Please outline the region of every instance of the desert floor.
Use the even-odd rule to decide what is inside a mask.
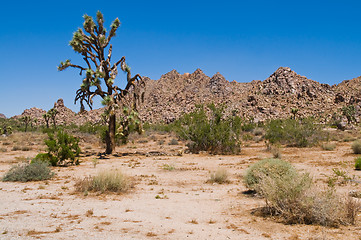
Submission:
[[[245,142],[240,155],[232,156],[183,153],[186,149],[185,143],[180,141],[174,145],[168,145],[175,137],[169,134],[149,133],[145,135],[134,137],[128,145],[116,148],[116,154],[100,160],[96,153],[103,151],[103,147],[90,137],[83,137],[81,144],[83,152],[80,166],[60,167],[52,168],[56,175],[53,179],[46,181],[21,183],[17,182],[0,182],[0,239],[295,239],[360,239],[361,233],[360,218],[356,225],[334,228],[311,225],[286,225],[276,218],[258,216],[255,211],[265,205],[265,200],[245,193],[246,189],[242,177],[249,165],[261,159],[272,157],[271,153],[267,151],[264,141],[257,142],[251,141]],[[328,178],[334,176],[333,169],[338,168],[357,181],[361,180],[361,171],[354,171],[354,160],[356,156],[350,148],[352,142],[338,141],[334,151],[322,150],[321,146],[310,148],[282,147],[282,158],[292,163],[301,171],[310,172],[317,186],[325,189]],[[18,133],[8,137],[1,137],[0,178],[13,164],[33,158],[39,151],[46,149],[42,140],[46,136],[38,133]],[[130,191],[124,194],[105,193],[101,194],[93,193],[85,194],[75,192],[74,187],[75,180],[91,175],[95,175],[99,170],[118,168],[133,178],[136,184]],[[225,184],[209,183],[210,173],[220,168],[228,170],[230,182]],[[355,182],[342,182],[341,176],[335,187],[339,193],[346,195],[351,191],[360,191],[360,186]]]

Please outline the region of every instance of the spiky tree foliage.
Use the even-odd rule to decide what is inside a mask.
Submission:
[[[25,126],[25,132],[27,132],[27,129],[29,124],[32,120],[30,116],[24,116],[20,119],[24,122]]]
[[[298,108],[291,108],[291,112],[293,116],[293,119],[296,119],[296,116],[299,110]]]
[[[49,125],[50,115],[48,111],[47,113],[43,114],[43,117],[46,123],[46,127],[49,128]]]
[[[142,77],[138,74],[132,77],[130,66],[126,64],[124,56],[119,60],[113,64],[111,63],[112,51],[112,44],[110,44],[111,39],[116,35],[116,32],[120,25],[120,21],[117,17],[111,25],[109,33],[104,27],[104,19],[102,14],[99,10],[96,15],[96,22],[89,15],[84,15],[84,20],[83,29],[79,28],[74,34],[70,44],[74,51],[81,54],[86,64],[85,67],[83,66],[72,64],[70,60],[62,61],[57,70],[61,71],[69,67],[75,68],[80,70],[80,75],[84,76],[83,82],[76,93],[75,102],[80,101],[81,111],[85,111],[84,102],[92,109],[93,99],[94,96],[100,96],[102,99],[102,104],[106,106],[106,113],[108,116],[108,126],[106,148],[106,153],[112,153],[115,147],[116,121],[116,115],[115,111],[118,105],[124,105],[124,101],[129,92],[132,92],[133,109],[136,109],[136,103],[139,99],[139,90],[144,84]],[[127,84],[123,90],[114,83],[117,76],[119,65],[121,70],[127,74]]]
[[[354,105],[348,105],[350,106],[345,106],[340,110],[342,111],[342,115],[343,115],[347,118],[348,124],[351,124],[352,122],[356,122],[355,113],[356,115],[356,110]]]
[[[58,114],[58,110],[54,108],[53,108],[51,109],[47,112],[47,113],[52,120],[54,128],[55,130],[56,128],[56,115]]]

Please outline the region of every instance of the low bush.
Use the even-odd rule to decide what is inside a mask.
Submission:
[[[191,152],[197,153],[200,151],[207,151],[213,154],[236,154],[240,152],[240,141],[239,137],[241,128],[241,118],[236,116],[224,117],[224,108],[218,108],[213,104],[209,104],[206,109],[204,106],[199,106],[192,113],[186,114],[179,120],[179,124],[176,130],[181,139],[190,140],[190,142],[187,146]]]
[[[332,143],[326,143],[322,144],[322,149],[326,151],[332,151],[336,148],[336,144]]]
[[[252,165],[248,168],[244,177],[244,181],[246,185],[249,189],[256,190],[258,185],[261,178],[265,176],[271,176],[271,178],[279,178],[283,176],[293,176],[297,174],[297,172],[293,166],[290,163],[280,159],[266,159],[259,161]]]
[[[214,183],[222,184],[225,183],[229,182],[228,179],[228,174],[227,170],[223,169],[219,169],[214,172],[211,173],[210,177],[209,182]]]
[[[116,192],[118,193],[125,192],[130,189],[134,185],[131,179],[118,170],[104,170],[106,171],[99,172],[96,176],[92,176],[86,177],[77,181],[75,185],[76,191],[83,192],[102,192],[100,193],[109,192]]]
[[[46,180],[51,178],[54,174],[48,166],[48,164],[40,161],[34,161],[31,163],[25,163],[14,166],[6,173],[2,180],[5,181],[19,181],[23,182],[34,181]]]
[[[359,157],[355,159],[355,169],[357,170],[361,170],[361,157]]]
[[[345,225],[354,224],[356,219],[357,214],[361,205],[351,198],[344,198],[337,195],[333,189],[322,191],[315,187],[312,187],[312,181],[308,174],[299,174],[291,165],[280,160],[276,164],[271,160],[263,160],[251,166],[248,171],[245,177],[246,185],[251,178],[252,180],[250,185],[252,190],[253,189],[265,198],[266,204],[263,213],[268,215],[279,216],[287,223],[292,224],[296,223],[309,224],[315,224],[336,227],[340,225]]]
[[[53,133],[48,133],[48,139],[44,141],[47,146],[47,153],[39,153],[34,159],[49,162],[53,166],[65,166],[69,164],[79,164],[79,160],[80,148],[78,145],[79,141],[80,140],[68,134],[62,130],[59,130],[56,135],[52,134]]]
[[[361,140],[357,140],[355,141],[354,141],[351,147],[355,155],[356,154],[361,154]]]
[[[267,124],[266,129],[266,133],[265,138],[272,144],[278,143],[282,144],[286,144],[290,146],[301,147],[305,147],[312,146],[316,144],[320,141],[326,138],[325,134],[324,134],[319,126],[315,124],[313,118],[307,118],[302,120],[294,119],[280,119],[272,120]]]

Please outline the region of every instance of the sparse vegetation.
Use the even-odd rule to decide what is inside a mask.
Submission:
[[[175,164],[163,164],[162,168],[165,170],[170,171],[174,171],[176,169],[174,165]]]
[[[133,182],[130,177],[129,177],[124,174],[119,170],[105,170],[98,173],[97,175],[93,176],[86,177],[77,181],[75,185],[76,191],[81,192],[102,192],[100,193],[109,192],[113,192],[120,193],[125,192],[133,186]]]
[[[228,177],[229,175],[226,169],[217,169],[216,171],[211,173],[210,176],[209,182],[213,183],[224,184],[222,183],[227,183],[229,182]]]
[[[48,166],[48,164],[43,162],[38,161],[34,161],[31,163],[24,163],[17,165],[13,166],[4,176],[2,180],[5,181],[18,181],[23,182],[34,181],[38,181],[50,179],[54,174]]]
[[[322,144],[322,149],[326,151],[332,151],[336,148],[336,144],[327,142],[327,143]]]
[[[177,139],[173,139],[167,144],[170,145],[178,145],[179,144]]]
[[[355,141],[354,141],[351,147],[353,151],[354,154],[361,154],[361,140],[357,140]]]

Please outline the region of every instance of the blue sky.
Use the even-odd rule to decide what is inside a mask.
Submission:
[[[81,78],[74,68],[59,73],[56,67],[62,60],[71,59],[73,63],[83,64],[82,60],[68,45],[73,32],[83,24],[82,14],[95,15],[98,9],[104,14],[105,26],[109,26],[114,19],[118,16],[122,24],[113,40],[113,60],[125,56],[133,72],[158,80],[161,75],[175,69],[180,73],[191,72],[200,67],[210,77],[218,71],[231,81],[248,82],[254,80],[264,80],[280,66],[287,66],[298,73],[314,80],[332,85],[361,75],[361,28],[359,15],[361,8],[361,1],[316,1],[269,1],[263,0],[251,1],[128,1],[35,1],[8,1],[1,3],[0,29],[0,70],[1,74],[0,111],[8,117],[19,114],[26,108],[37,107],[47,110],[51,108],[58,98],[63,98],[66,106],[77,112],[80,106],[73,103],[75,92],[81,84]],[[124,76],[121,72],[117,79],[124,81]],[[100,106],[97,102],[94,107]]]

